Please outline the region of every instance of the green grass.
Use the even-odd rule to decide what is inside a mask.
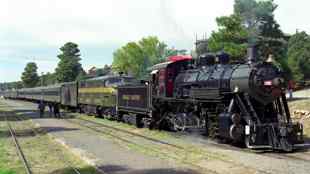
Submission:
[[[24,169],[21,162],[20,161],[18,156],[15,151],[15,147],[7,131],[7,128],[3,121],[0,124],[0,174],[21,174],[25,173]]]
[[[4,170],[0,169],[0,174],[15,174],[17,173],[11,170]]]

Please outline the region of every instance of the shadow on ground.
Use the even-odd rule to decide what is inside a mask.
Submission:
[[[298,97],[294,98],[291,99],[289,98],[286,100],[290,102],[293,101],[306,100],[310,99],[309,97]]]
[[[199,174],[199,173],[192,170],[185,170],[187,171],[181,170],[170,168],[166,168],[146,169],[141,169],[139,170],[135,169],[131,169],[126,166],[110,165],[106,165],[98,167],[100,170],[104,171],[105,174]],[[65,168],[59,170],[53,171],[49,174],[65,174],[74,173],[71,168]],[[91,167],[87,167],[87,168],[78,169],[80,173],[86,173],[91,174],[96,172]]]
[[[5,121],[7,120],[11,122],[18,122],[27,120],[32,119],[43,119],[38,116],[38,115],[37,111],[31,110],[16,110],[12,111],[0,111],[0,121]],[[40,135],[52,132],[71,131],[75,131],[80,129],[74,128],[69,128],[57,126],[53,127],[43,127],[45,126],[37,128],[32,128],[20,130],[15,130],[15,135],[18,137],[31,137],[37,135],[35,134],[40,134]],[[11,137],[9,130],[4,130],[6,131],[1,130],[0,133],[0,138],[7,137]],[[42,118],[54,118],[52,117],[46,117],[46,116]],[[48,111],[47,113],[44,115],[48,115]]]
[[[16,137],[32,137],[37,135],[38,134],[43,135],[52,132],[70,131],[75,131],[80,129],[73,128],[55,127],[39,127],[41,128],[28,129],[18,130],[16,131],[15,129],[15,133]],[[9,130],[5,130],[7,131],[0,131],[0,138],[11,137]]]

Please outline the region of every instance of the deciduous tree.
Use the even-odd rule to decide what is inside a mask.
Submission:
[[[167,45],[164,43],[159,41],[157,37],[150,36],[150,37],[143,38],[137,42],[130,42],[125,45],[114,52],[113,57],[113,61],[112,68],[117,71],[127,73],[132,73],[134,76],[142,78],[146,73],[146,68],[154,64],[159,63],[165,60],[165,53]]]
[[[310,79],[310,36],[305,32],[298,32],[290,38],[288,45],[288,65],[290,68],[292,72],[293,77],[296,81],[300,81],[308,79]]]
[[[234,9],[234,14],[230,16],[225,16],[217,18],[219,29],[217,32],[213,32],[209,40],[209,46],[211,51],[218,51],[223,50],[231,54],[233,59],[238,60],[242,60],[246,55],[246,49],[248,45],[257,45],[258,51],[258,57],[262,60],[266,59],[271,53],[276,61],[283,68],[287,67],[287,58],[286,54],[287,50],[287,38],[280,29],[280,26],[274,18],[274,12],[278,6],[271,0],[262,1],[252,0],[235,0]]]

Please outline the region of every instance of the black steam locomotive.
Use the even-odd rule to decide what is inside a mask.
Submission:
[[[150,68],[151,74],[151,80],[144,85],[134,86],[122,86],[118,88],[118,96],[117,105],[118,117],[121,118],[125,115],[136,115],[137,125],[147,125],[151,128],[158,127],[160,128],[165,127],[177,131],[181,131],[193,129],[204,129],[207,135],[227,141],[244,143],[249,148],[269,148],[277,150],[292,151],[294,144],[303,142],[303,129],[301,124],[292,122],[285,95],[285,91],[284,80],[279,69],[269,62],[251,62],[239,64],[229,64],[229,54],[222,53],[216,56],[208,53],[202,55],[195,61],[187,58],[176,61],[170,61],[156,65]]]

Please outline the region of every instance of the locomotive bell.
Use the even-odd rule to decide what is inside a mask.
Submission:
[[[274,55],[270,54],[267,59],[266,62],[269,63],[273,63],[274,62],[273,57],[273,56]]]

